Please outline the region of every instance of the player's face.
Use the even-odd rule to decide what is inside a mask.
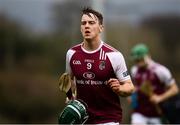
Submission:
[[[140,59],[135,60],[135,64],[139,67],[141,68],[146,67],[146,64],[144,58]]]
[[[98,38],[96,37],[100,37],[99,36],[102,31],[103,26],[99,24],[98,18],[94,15],[91,13],[90,12],[90,16],[85,14],[82,16],[81,21],[81,32],[85,40],[92,40]]]

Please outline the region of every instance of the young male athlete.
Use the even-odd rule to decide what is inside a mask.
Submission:
[[[83,38],[83,42],[69,49],[66,56],[66,72],[71,75],[72,81],[74,76],[75,78],[76,92],[77,94],[75,98],[81,100],[87,104],[89,117],[86,124],[120,124],[122,117],[122,110],[120,104],[119,96],[123,96],[125,97],[131,95],[134,89],[131,79],[128,73],[124,58],[122,54],[118,51],[101,40],[100,34],[103,30],[103,16],[98,12],[94,10],[89,8],[85,8],[82,12],[81,23],[81,31]],[[74,98],[72,94],[72,88],[67,93],[68,97],[72,99]],[[74,85],[74,83],[71,84]]]
[[[132,68],[131,73],[133,81],[136,90],[134,94],[132,94],[131,99],[132,105],[134,109],[134,112],[132,113],[131,122],[133,124],[144,124],[142,125],[149,124],[161,124],[161,114],[163,113],[161,109],[159,104],[165,101],[178,93],[178,88],[175,81],[170,72],[166,67],[152,60],[149,54],[149,52],[148,47],[144,44],[138,44],[133,47],[131,52],[131,56],[135,64]]]

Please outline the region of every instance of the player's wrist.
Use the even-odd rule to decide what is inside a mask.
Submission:
[[[131,95],[134,91],[134,87],[130,85],[129,86],[127,82],[125,86],[125,84],[121,84],[120,82],[119,93],[119,95],[123,97],[126,97]]]

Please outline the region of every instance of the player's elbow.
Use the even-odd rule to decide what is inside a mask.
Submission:
[[[179,89],[177,85],[176,86],[174,89],[175,93],[178,94],[179,93]]]
[[[175,95],[179,93],[179,89],[176,83],[175,83],[171,85],[171,89],[173,93],[173,95]]]

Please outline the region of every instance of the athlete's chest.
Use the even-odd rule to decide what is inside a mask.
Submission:
[[[142,71],[140,70],[136,73],[135,77],[135,81],[137,86],[140,87],[144,84],[150,84],[153,88],[154,90],[158,88],[159,88],[159,85],[160,87],[162,83],[160,81],[155,72],[154,72],[150,70],[146,70]]]
[[[70,61],[70,65],[73,73],[76,77],[78,79],[87,79],[91,80],[96,79],[101,80],[108,79],[113,76],[112,75],[113,71],[112,66],[109,59],[105,54],[103,55],[100,54],[100,52],[98,52],[91,54],[80,52],[76,52],[72,57]]]

